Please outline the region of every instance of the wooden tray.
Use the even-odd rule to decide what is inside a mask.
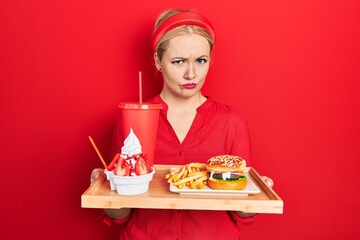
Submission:
[[[187,209],[210,210],[233,210],[254,213],[272,213],[279,214],[283,213],[283,202],[273,189],[269,188],[264,182],[254,168],[249,168],[249,174],[251,178],[261,191],[257,194],[251,194],[247,196],[211,195],[212,196],[202,195],[186,195],[170,192],[169,188],[170,186],[165,177],[166,174],[169,173],[170,168],[177,167],[173,165],[154,165],[156,172],[150,184],[148,192],[139,195],[129,196],[118,195],[115,191],[110,190],[110,184],[105,174],[101,174],[97,180],[81,195],[81,208],[108,208],[112,209],[127,208],[142,208],[165,209]]]

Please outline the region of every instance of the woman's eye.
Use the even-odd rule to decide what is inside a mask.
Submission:
[[[197,60],[196,59],[197,63],[203,64],[207,62],[207,59],[203,58],[198,59]]]
[[[172,64],[180,64],[184,63],[184,60],[174,60],[173,59]]]

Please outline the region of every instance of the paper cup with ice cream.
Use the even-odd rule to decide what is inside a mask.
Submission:
[[[125,195],[132,195],[141,194],[147,192],[149,187],[149,184],[153,177],[155,171],[152,167],[148,169],[147,165],[148,157],[143,153],[142,146],[140,141],[131,127],[129,134],[125,140],[122,148],[121,149],[121,153],[116,154],[116,155],[110,164],[105,172],[110,183],[111,190],[116,190],[118,194]]]

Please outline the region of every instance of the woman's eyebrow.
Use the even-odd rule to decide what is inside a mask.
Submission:
[[[202,55],[198,57],[196,58],[209,58],[209,56],[207,55]]]

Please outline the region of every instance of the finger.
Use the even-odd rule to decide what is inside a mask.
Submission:
[[[102,172],[104,172],[104,169],[97,168],[93,170],[90,177],[90,182],[91,184],[99,177]]]

